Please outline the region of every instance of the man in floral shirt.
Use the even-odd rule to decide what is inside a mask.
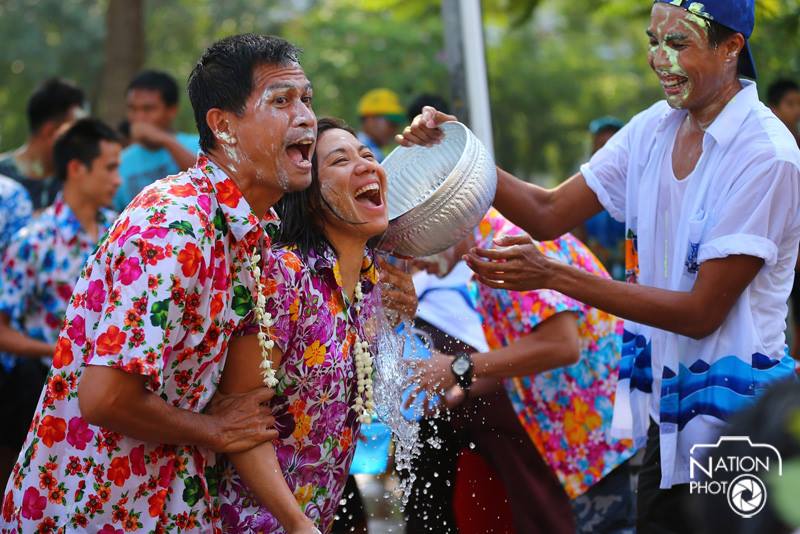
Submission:
[[[254,249],[264,250],[269,244],[270,225],[276,223],[270,207],[286,191],[308,187],[316,121],[310,106],[311,88],[297,60],[298,49],[278,38],[243,34],[212,44],[195,67],[188,83],[203,152],[194,169],[153,183],[135,198],[114,224],[87,263],[76,286],[57,346],[48,382],[3,500],[0,532],[26,532],[59,528],[69,531],[112,532],[219,531],[215,453],[248,449],[276,436],[268,409],[261,405],[272,396],[267,388],[222,398],[203,413],[215,392],[225,360],[229,338],[250,310],[253,281],[247,262]]]
[[[106,208],[120,183],[118,171],[121,147],[117,134],[108,126],[95,119],[81,119],[60,136],[54,146],[55,175],[64,188],[57,195],[54,203],[10,238],[9,245],[0,259],[0,350],[9,355],[4,358],[0,391],[0,416],[5,425],[0,450],[0,481],[4,487],[17,455],[24,441],[34,413],[74,285],[87,258],[96,245],[99,237],[108,229],[116,215]],[[15,184],[26,199],[27,194],[21,185]]]

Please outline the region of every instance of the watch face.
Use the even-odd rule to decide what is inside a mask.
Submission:
[[[452,368],[453,372],[458,375],[462,375],[466,374],[469,369],[470,365],[469,360],[463,357],[460,357],[453,361]]]

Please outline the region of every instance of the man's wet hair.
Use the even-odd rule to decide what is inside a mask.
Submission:
[[[792,92],[800,92],[800,85],[795,81],[788,79],[780,79],[773,82],[767,89],[767,101],[770,106],[775,107],[779,106],[786,95]]]
[[[68,163],[76,159],[91,169],[92,162],[100,155],[101,148],[100,144],[102,140],[121,144],[120,136],[115,130],[97,118],[85,118],[77,121],[58,138],[54,144],[53,153],[55,172],[56,177],[62,181],[66,180]]]
[[[172,76],[165,72],[154,70],[144,70],[138,74],[132,79],[127,88],[126,93],[134,89],[140,89],[158,92],[162,100],[166,106],[170,107],[177,106],[179,99],[178,85]]]
[[[248,33],[227,37],[211,45],[204,53],[190,74],[188,82],[188,93],[193,109],[200,140],[200,148],[206,152],[216,147],[216,140],[213,132],[206,122],[206,114],[210,109],[215,108],[240,114],[244,111],[246,102],[253,90],[254,83],[253,74],[256,67],[263,65],[284,65],[297,62],[300,54],[300,49],[283,39],[273,36]]]
[[[45,81],[33,91],[27,103],[26,110],[30,133],[36,134],[43,125],[50,121],[60,121],[64,119],[70,110],[77,106],[81,107],[85,105],[85,96],[83,91],[71,82],[58,78],[52,78]]]

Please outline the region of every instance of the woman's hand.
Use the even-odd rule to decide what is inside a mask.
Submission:
[[[455,116],[443,113],[430,106],[425,106],[422,111],[402,133],[395,136],[396,142],[402,146],[409,147],[414,145],[429,146],[439,143],[443,136],[443,132],[438,128],[442,123],[457,120]]]
[[[542,254],[529,235],[504,237],[494,241],[499,247],[495,249],[472,249],[465,257],[467,264],[477,275],[478,280],[482,283],[493,288],[520,291],[526,291],[549,288],[549,284],[553,273],[553,261]]]
[[[413,319],[416,314],[418,302],[412,278],[410,274],[386,262],[382,257],[378,259],[381,288],[382,303],[385,308],[397,314],[402,318],[409,319]]]

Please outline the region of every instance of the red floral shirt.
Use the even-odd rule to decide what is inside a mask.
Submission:
[[[80,531],[111,533],[127,531],[214,532],[221,528],[216,497],[218,473],[213,452],[192,446],[171,446],[143,442],[87,423],[82,417],[78,401],[78,388],[85,365],[109,366],[147,377],[147,387],[170,404],[186,410],[201,411],[213,397],[223,368],[229,339],[250,310],[253,283],[246,260],[255,247],[265,250],[277,219],[271,211],[260,223],[232,180],[202,155],[196,166],[183,173],[160,180],[139,194],[112,227],[84,268],[69,305],[46,386],[30,430],[7,487],[0,518],[1,532]]]

